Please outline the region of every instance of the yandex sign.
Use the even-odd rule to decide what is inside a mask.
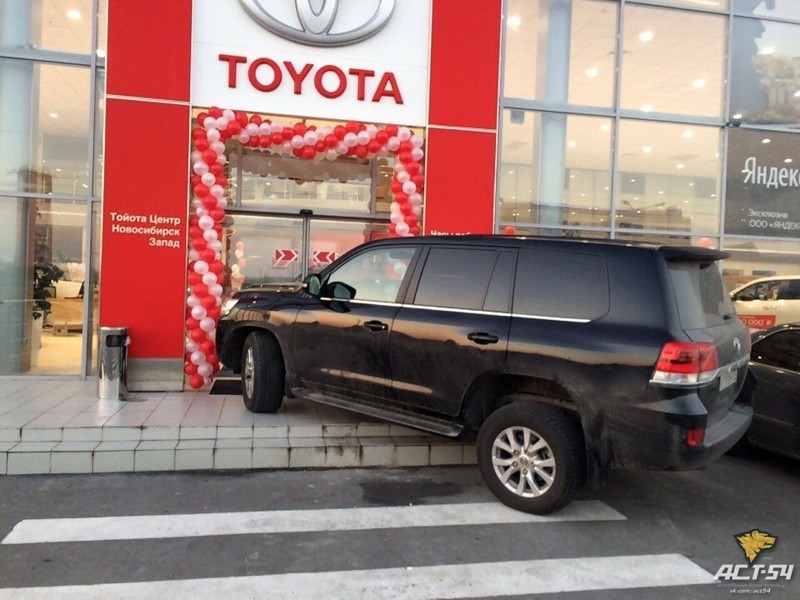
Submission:
[[[192,104],[196,106],[222,105],[255,112],[341,120],[356,119],[367,122],[425,125],[428,90],[428,72],[431,0],[405,0],[401,2],[382,0],[272,0],[267,3],[253,0],[194,0],[192,76]]]

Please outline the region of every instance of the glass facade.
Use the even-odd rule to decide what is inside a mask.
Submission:
[[[0,267],[0,375],[81,375],[93,372],[92,347],[96,327],[99,209],[101,171],[102,109],[100,100],[104,92],[104,41],[98,46],[99,33],[105,29],[105,0],[0,0],[0,165],[0,216],[11,235],[4,236]]]
[[[800,190],[800,138],[796,132],[800,127],[800,2],[785,0],[505,0],[504,17],[503,89],[496,222],[498,231],[564,236],[598,237],[723,247],[734,255],[723,265],[726,282],[732,288],[757,276],[800,274],[800,205],[790,201]]]

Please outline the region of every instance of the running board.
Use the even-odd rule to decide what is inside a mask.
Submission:
[[[463,432],[465,427],[461,424],[396,408],[387,408],[373,404],[366,403],[353,399],[327,395],[298,387],[291,390],[293,395],[297,397],[343,409],[409,427],[449,437],[459,437]]]

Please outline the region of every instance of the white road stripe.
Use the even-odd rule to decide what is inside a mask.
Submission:
[[[556,559],[401,568],[238,577],[54,587],[0,589],[0,600],[104,600],[110,598],[117,600],[140,600],[144,599],[197,600],[224,598],[230,600],[261,598],[303,600],[316,600],[320,598],[416,600],[465,598],[689,585],[715,583],[713,576],[680,554]]]
[[[606,521],[625,520],[625,517],[600,501],[577,501],[556,514],[545,516],[532,515],[516,511],[497,502],[479,503],[335,509],[285,510],[278,511],[109,517],[89,518],[26,520],[19,522],[1,544],[19,544],[144,539],[250,534],[334,531],[419,527],[528,523],[550,523],[566,521]]]

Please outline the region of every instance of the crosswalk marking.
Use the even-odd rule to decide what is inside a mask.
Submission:
[[[224,535],[334,531],[420,527],[480,525],[524,523],[551,523],[567,521],[608,521],[625,520],[624,516],[600,501],[575,501],[557,514],[545,516],[532,515],[513,510],[497,502],[337,509],[286,510],[255,512],[219,513],[27,520],[18,523],[3,540],[1,544],[20,544],[170,538]]]
[[[679,554],[556,559],[487,563],[311,573],[292,573],[258,576],[33,588],[0,589],[0,600],[88,600],[113,598],[117,600],[199,600],[223,598],[230,600],[259,598],[305,600],[324,598],[417,600],[486,597],[707,584],[716,582],[711,574]]]

